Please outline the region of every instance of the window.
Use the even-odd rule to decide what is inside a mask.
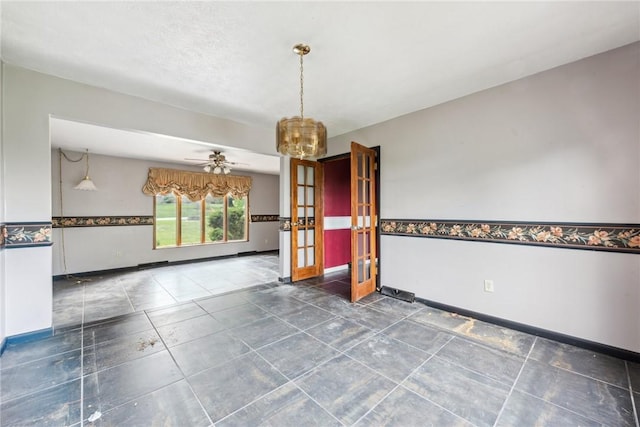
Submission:
[[[155,241],[154,248],[172,247],[248,240],[247,203],[247,197],[237,198],[230,195],[220,197],[214,197],[209,195],[203,200],[192,202],[185,196],[179,196],[171,193],[166,195],[156,195],[154,207],[155,219]]]

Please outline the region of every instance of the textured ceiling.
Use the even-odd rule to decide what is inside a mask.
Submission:
[[[272,129],[279,118],[298,114],[298,60],[290,48],[297,42],[307,42],[313,49],[305,59],[305,113],[325,123],[330,137],[409,113],[640,40],[640,2],[281,2],[1,2],[2,17],[2,59],[11,64],[212,115]]]

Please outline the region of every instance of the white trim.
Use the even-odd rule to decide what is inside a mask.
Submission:
[[[348,264],[343,264],[345,265],[333,266],[335,267],[325,268],[324,270],[324,274],[326,274],[344,270],[348,269]]]
[[[323,220],[324,220],[324,230],[348,229],[350,229],[351,225],[351,216],[339,216],[329,217],[325,216]]]

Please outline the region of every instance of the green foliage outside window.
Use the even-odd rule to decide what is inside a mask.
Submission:
[[[227,240],[245,240],[246,220],[245,199],[234,199],[228,195],[227,214]],[[209,228],[209,237],[211,241],[221,241],[224,234],[224,211],[220,209],[214,211],[207,216]]]
[[[235,198],[228,196],[215,198],[208,196],[204,201],[192,202],[185,198],[180,199],[172,195],[156,196],[155,213],[156,219],[155,223],[156,241],[155,247],[167,247],[205,243],[247,240],[247,217],[246,198]],[[181,239],[178,243],[178,225],[181,229]],[[201,215],[204,209],[204,217]]]

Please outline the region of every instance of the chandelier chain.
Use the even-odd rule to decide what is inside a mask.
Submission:
[[[304,118],[303,113],[303,93],[304,95],[303,84],[304,79],[303,76],[303,58],[304,54],[300,53],[300,114],[301,118]]]

